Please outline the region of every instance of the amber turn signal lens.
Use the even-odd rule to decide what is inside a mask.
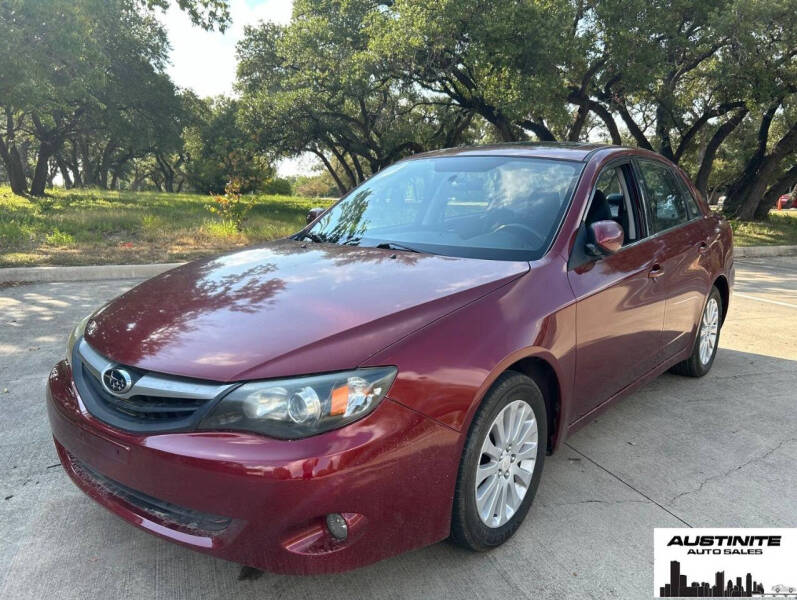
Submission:
[[[344,385],[333,389],[331,395],[330,415],[341,415],[345,414],[348,405],[349,391],[348,385]]]

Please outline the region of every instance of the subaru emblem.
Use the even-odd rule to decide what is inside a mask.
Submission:
[[[102,383],[104,388],[110,393],[114,395],[123,395],[131,389],[133,384],[131,376],[126,370],[116,367],[109,367],[102,372]]]

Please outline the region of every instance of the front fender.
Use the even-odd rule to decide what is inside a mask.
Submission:
[[[367,365],[389,364],[398,365],[399,372],[389,394],[392,399],[457,431],[467,431],[475,413],[485,395],[499,375],[521,359],[535,357],[549,364],[558,377],[561,402],[560,429],[567,416],[567,402],[572,388],[575,365],[575,304],[566,277],[566,264],[559,256],[534,266],[528,274],[434,322],[369,358]]]

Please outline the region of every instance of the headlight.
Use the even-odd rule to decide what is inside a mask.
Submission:
[[[84,335],[87,324],[93,315],[93,312],[82,319],[76,324],[68,338],[66,346],[66,357],[67,361],[71,361],[74,347],[78,340]]]
[[[230,392],[200,423],[199,428],[250,431],[281,439],[292,439],[306,437],[343,426],[363,417],[373,411],[386,394],[398,371],[393,367],[378,367],[315,376],[247,383]]]

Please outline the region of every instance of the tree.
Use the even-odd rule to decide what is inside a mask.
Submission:
[[[793,0],[753,3],[739,2],[734,7],[734,20],[745,25],[735,32],[729,60],[739,66],[739,78],[745,85],[747,105],[754,108],[750,111],[756,125],[755,141],[747,146],[746,162],[730,185],[724,207],[726,212],[741,219],[765,218],[775,202],[777,190],[795,182],[795,151],[797,147],[797,41],[797,26],[794,19],[797,3]]]
[[[493,126],[502,141],[514,141],[526,138],[529,131],[545,142],[556,139],[551,123],[560,124],[568,118],[567,103],[568,92],[563,79],[563,68],[587,50],[580,30],[572,31],[570,25],[576,17],[577,6],[564,0],[543,3],[528,1],[444,0],[434,3],[420,3],[409,0],[398,0],[372,11],[369,20],[372,33],[371,50],[386,63],[396,77],[420,89],[427,102],[481,117]]]
[[[296,0],[293,22],[285,28],[268,23],[248,28],[239,48],[238,86],[242,94],[243,120],[256,137],[260,147],[283,157],[310,151],[318,157],[342,193],[363,181],[366,177],[406,155],[447,144],[458,145],[466,136],[471,117],[458,110],[440,110],[409,83],[397,79],[386,69],[383,60],[369,51],[369,32],[365,25],[375,6],[371,1],[359,0],[340,4],[306,0]]]
[[[757,2],[734,0],[708,0],[698,3],[687,0],[566,0],[541,3],[533,0],[442,1],[433,5],[399,0],[374,9],[371,19],[373,51],[390,63],[396,77],[416,83],[432,98],[447,100],[489,122],[503,141],[523,139],[530,134],[543,141],[585,139],[585,133],[657,151],[689,170],[704,193],[708,193],[714,163],[722,145],[732,141],[735,130],[753,118],[763,118],[757,153],[751,155],[731,186],[731,209],[744,197],[748,207],[735,213],[744,218],[751,218],[760,197],[774,198],[774,193],[763,193],[773,177],[781,188],[792,180],[788,159],[794,155],[794,134],[789,126],[776,144],[767,136],[770,121],[789,121],[787,107],[794,92],[796,2],[792,0]],[[771,119],[767,120],[762,106],[772,108]]]
[[[66,184],[102,187],[116,187],[130,160],[152,153],[163,155],[178,151],[180,146],[180,136],[186,120],[182,100],[170,79],[141,54],[141,47],[163,33],[153,20],[141,24],[139,38],[114,37],[113,50],[108,52],[111,59],[105,83],[96,92],[97,102],[87,107],[78,125],[56,155],[56,161]]]
[[[162,79],[168,46],[164,30],[151,12],[155,7],[166,8],[167,0],[42,0],[35,2],[20,0],[6,0],[0,6],[0,26],[5,34],[0,37],[0,51],[4,58],[0,72],[0,108],[6,124],[0,135],[0,155],[14,192],[20,194],[28,191],[28,173],[20,148],[21,139],[35,139],[36,157],[30,176],[30,193],[34,196],[43,195],[49,176],[51,159],[66,165],[62,152],[65,142],[83,132],[100,130],[97,117],[110,119],[112,112],[128,110],[121,85],[131,85],[127,90],[147,90],[154,79]],[[223,28],[229,20],[226,0],[178,0],[178,5],[202,26]],[[130,75],[140,78],[131,83]]]
[[[259,189],[273,174],[268,158],[260,152],[252,138],[239,127],[237,120],[239,109],[239,102],[228,98],[221,97],[198,102],[195,108],[196,117],[193,124],[184,130],[185,175],[192,188],[203,193],[223,193],[228,182],[232,180],[238,181],[243,192]]]
[[[217,29],[222,32],[226,30],[230,23],[229,0],[176,0],[176,4],[180,9],[188,14],[193,24],[207,30]],[[158,8],[165,11],[171,4],[170,0],[138,0],[139,4],[149,9]]]

